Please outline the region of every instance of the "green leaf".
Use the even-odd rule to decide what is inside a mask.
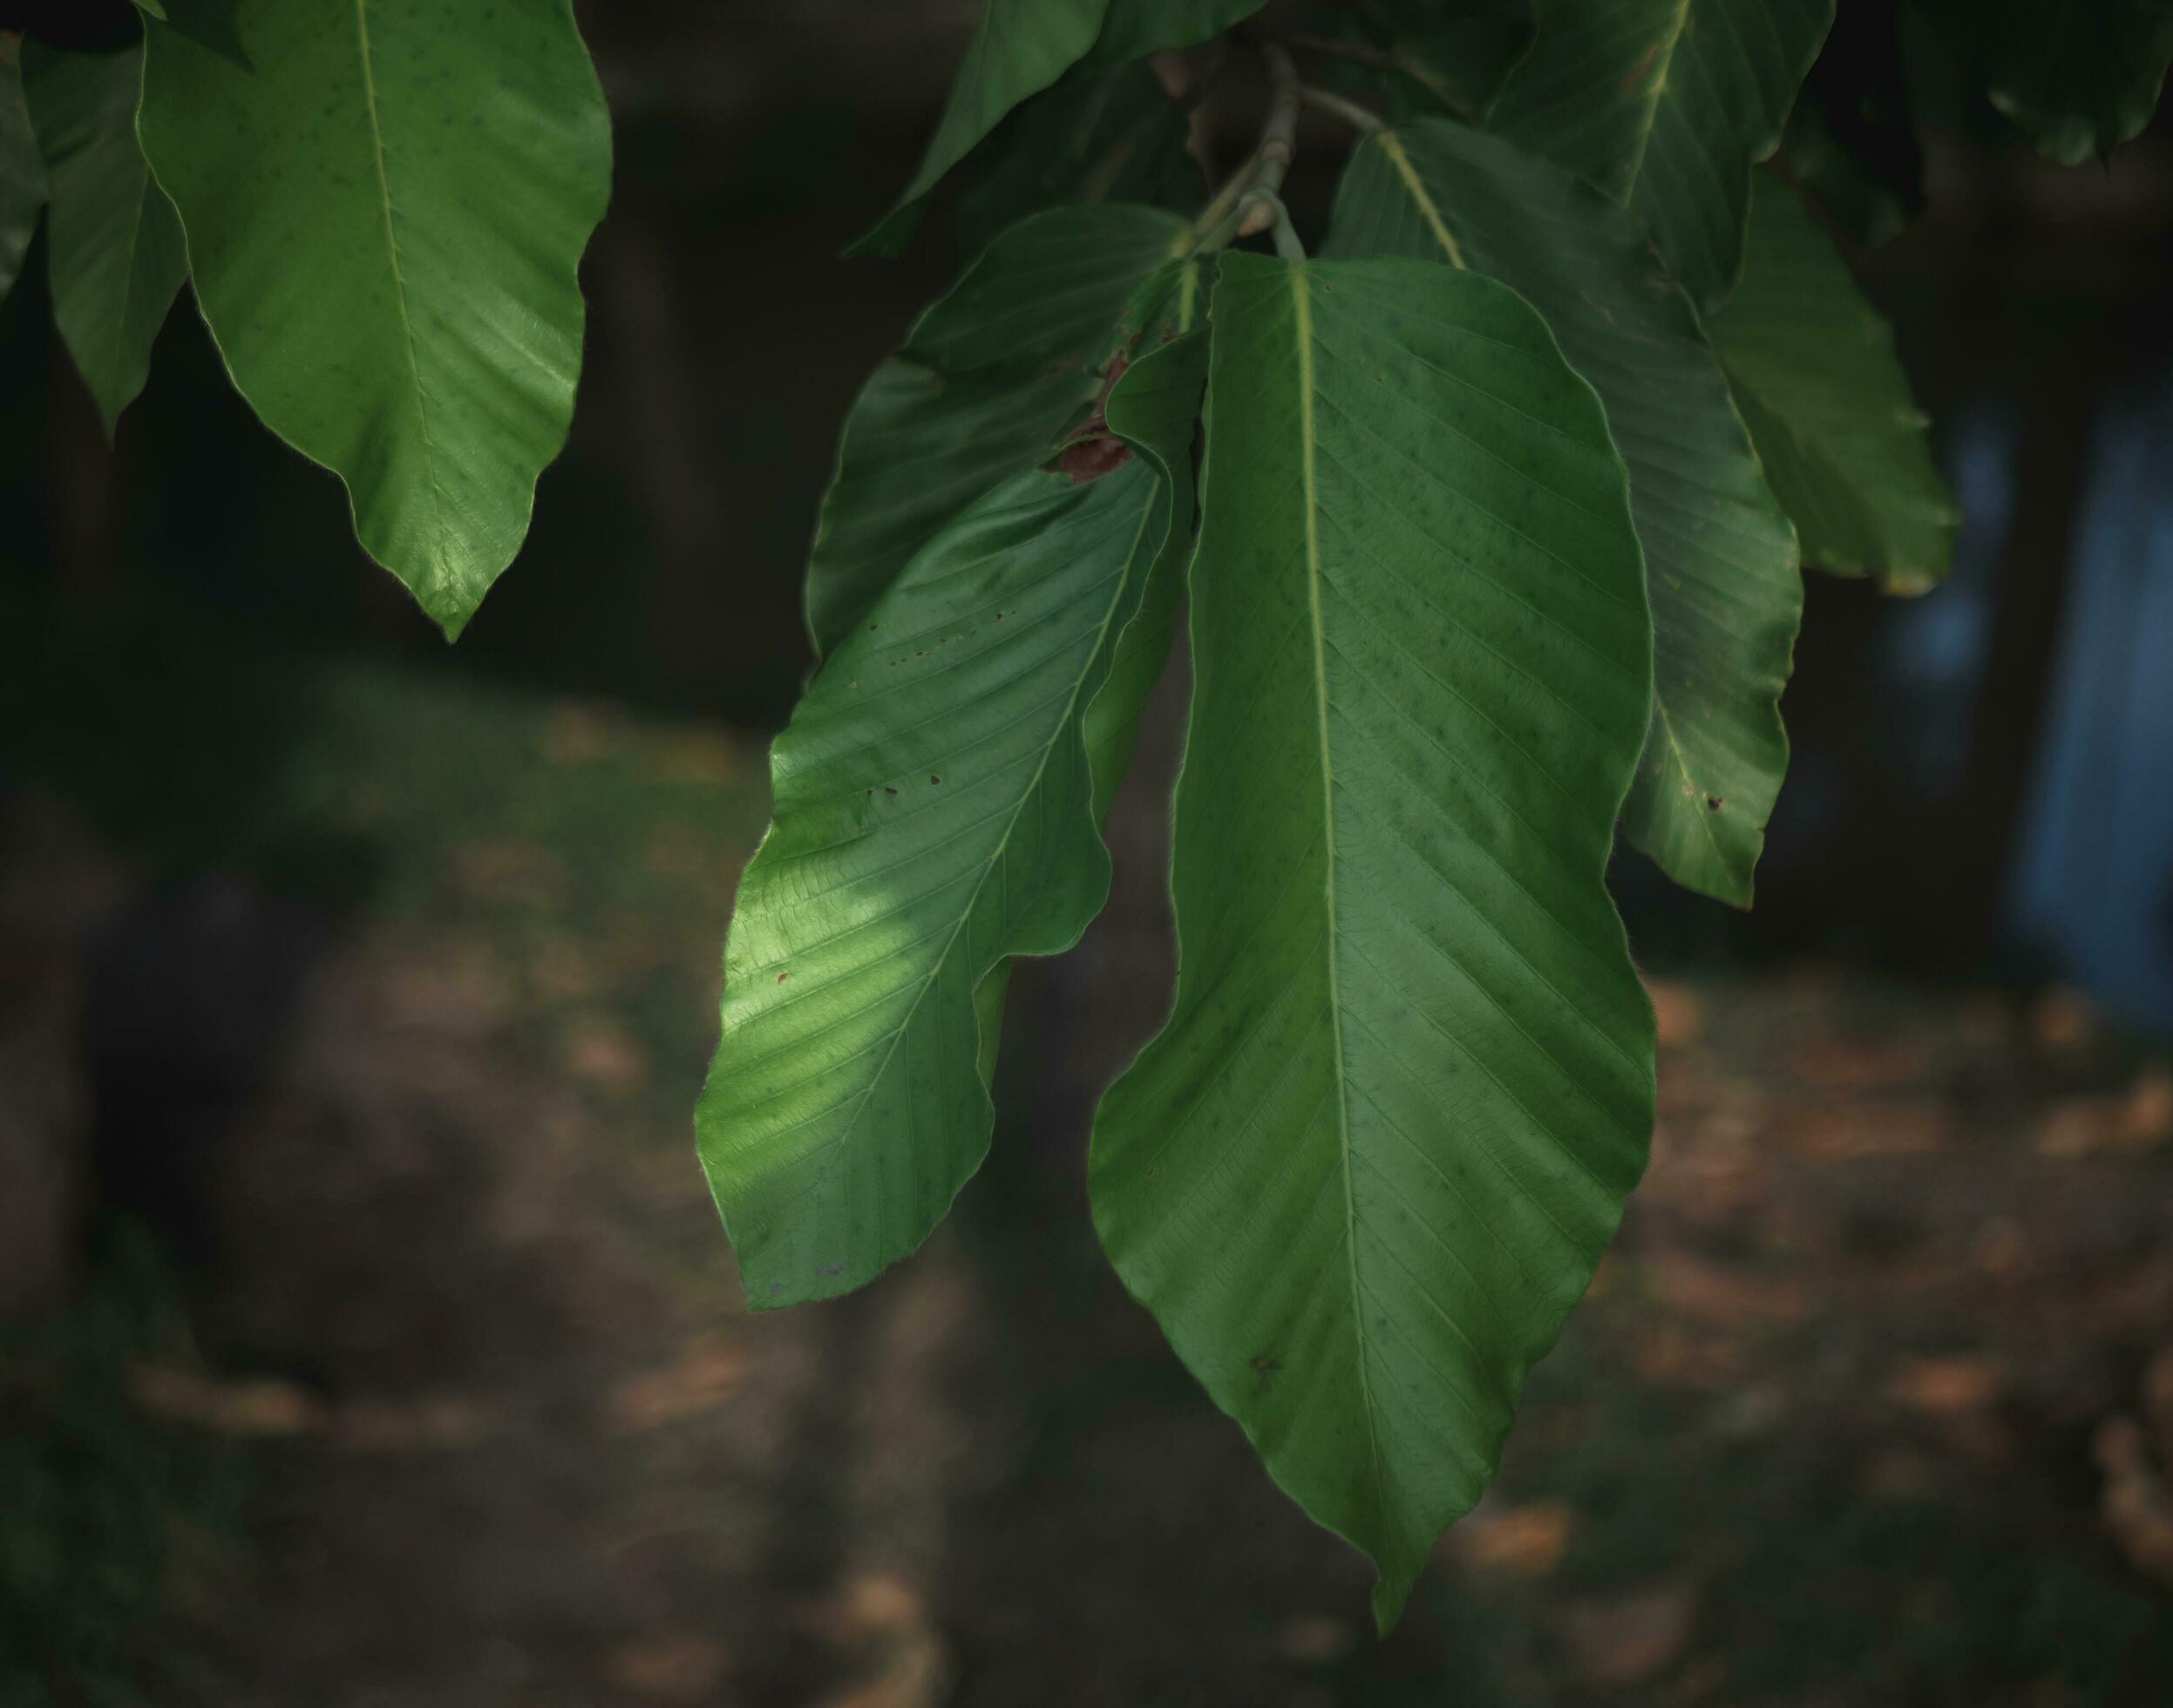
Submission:
[[[1368,15],[1379,20],[1392,58],[1392,108],[1416,117],[1442,111],[1463,118],[1480,120],[1491,111],[1511,72],[1530,51],[1536,35],[1531,0],[1474,0],[1444,8],[1437,0],[1382,0]],[[1409,91],[1417,91],[1417,99],[1407,98]]]
[[[1109,422],[1149,451],[1083,485],[1037,469],[1011,477],[959,517],[911,561],[863,625],[825,662],[772,754],[775,824],[744,877],[727,947],[721,1039],[697,1114],[701,1157],[737,1255],[750,1303],[759,1308],[832,1296],[863,1284],[925,1238],[986,1152],[992,1117],[988,1085],[1003,965],[1012,955],[1058,953],[1073,944],[1103,903],[1110,877],[1085,725],[1160,555],[1183,549],[1191,508],[1182,478],[1199,387],[1201,341],[1194,337],[1147,355],[1109,398]]]
[[[1702,311],[1725,299],[1740,270],[1750,166],[1776,148],[1796,93],[1832,22],[1834,0],[1539,0],[1539,37],[1492,110],[1491,127],[1569,167],[1630,207],[1646,222],[1668,266]]]
[[[167,15],[161,0],[133,0],[137,7],[149,17],[163,22],[166,21]]]
[[[1063,205],[1093,202],[1146,204],[1192,214],[1203,200],[1200,170],[1185,152],[1188,116],[1185,107],[1170,98],[1149,67],[1134,63],[1104,71],[1077,70],[1016,110],[974,155],[986,168],[959,193],[953,209],[952,226],[959,253],[977,257],[997,235],[1036,213]]]
[[[1157,51],[1193,46],[1228,30],[1260,10],[1266,0],[1108,0],[1107,17],[1090,57],[1093,64],[1111,64],[1140,58]]]
[[[1581,1293],[1644,1161],[1653,1107],[1653,1020],[1603,880],[1614,818],[1631,779],[1650,709],[1651,638],[1624,474],[1594,395],[1565,364],[1543,322],[1506,288],[1467,272],[1405,260],[1293,263],[1229,255],[1213,294],[1203,523],[1191,580],[1194,695],[1177,811],[1173,882],[1182,973],[1169,1024],[1104,1099],[1095,1125],[1090,1179],[1100,1236],[1125,1283],[1158,1316],[1177,1351],[1309,1514],[1375,1556],[1379,1621],[1393,1621],[1439,1529],[1473,1504],[1493,1469],[1520,1382]]]
[[[362,546],[401,579],[451,637],[458,632],[526,535],[537,476],[562,447],[571,415],[584,317],[576,267],[609,192],[609,117],[567,0],[497,0],[488,14],[431,0],[235,0],[221,14],[227,36],[200,39],[185,23],[150,27],[139,135],[159,182],[181,211],[198,301],[237,387],[274,432],[346,481]]]
[[[1742,906],[1751,901],[1753,870],[1789,756],[1779,708],[1803,601],[1794,532],[1769,490],[1723,375],[1687,300],[1663,271],[1631,214],[1563,171],[1501,140],[1443,120],[1424,120],[1374,137],[1355,153],[1338,199],[1329,253],[1346,255],[1402,254],[1466,265],[1511,286],[1542,315],[1570,363],[1599,393],[1630,477],[1632,512],[1644,553],[1655,640],[1654,696],[1645,750],[1624,816],[1630,837],[1682,884]]]
[[[143,68],[140,43],[111,54],[70,52],[30,44],[24,55],[24,86],[43,156],[50,202],[48,259],[56,322],[77,367],[92,392],[109,439],[121,412],[139,392],[147,376],[153,343],[188,268],[182,230],[173,207],[152,180],[133,128]]]
[[[1886,323],[1865,301],[1832,243],[1789,186],[1762,173],[1754,199],[1743,280],[1728,306],[1707,323],[1776,496],[1796,526],[1804,561],[1839,574],[1871,576],[1893,592],[1920,592],[1945,577],[1952,565],[1957,518],[1951,497],[1932,463],[1925,416],[1912,397]]]
[[[1102,27],[1110,0],[987,0],[934,135],[912,180],[888,215],[847,248],[847,255],[894,254],[902,249],[919,223],[926,197],[1009,112],[1029,97],[1050,86],[1092,49]]]
[[[24,99],[20,65],[21,37],[0,31],[0,302],[3,302],[19,274],[46,197],[43,169]]]
[[[836,474],[823,503],[807,578],[809,628],[820,652],[833,650],[936,531],[1006,477],[1047,460],[1060,433],[1084,411],[1099,389],[1098,369],[1127,302],[1144,280],[1188,241],[1186,222],[1161,211],[1123,205],[1055,208],[1004,233],[915,326],[897,356],[879,369],[847,416]]]
[[[2105,153],[2144,130],[2156,110],[2173,51],[2173,0],[2095,0],[2089,4],[2047,3],[2047,0],[1918,0],[1960,59],[1983,78],[1993,105],[2033,135],[2041,151],[2055,160],[2073,165]]]

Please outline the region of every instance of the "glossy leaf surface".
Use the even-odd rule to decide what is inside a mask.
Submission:
[[[1833,244],[1788,186],[1760,173],[1742,281],[1728,305],[1707,322],[1775,493],[1797,528],[1804,562],[1839,573],[1871,576],[1895,591],[1921,591],[1944,577],[1952,565],[1956,518],[1951,497],[1932,463],[1925,416],[1913,402],[1886,323],[1863,295]]]
[[[347,483],[361,542],[451,634],[458,632],[526,535],[537,476],[562,446],[571,414],[585,316],[575,270],[609,190],[608,115],[567,0],[497,0],[489,14],[432,0],[235,0],[221,14],[228,37],[193,35],[187,19],[150,26],[139,135],[159,182],[181,211],[198,299],[235,383],[268,427]]]
[[[1174,877],[1182,973],[1172,1016],[1098,1110],[1090,1174],[1097,1224],[1113,1262],[1214,1399],[1242,1424],[1275,1477],[1313,1515],[1375,1556],[1377,1616],[1392,1622],[1439,1530],[1473,1503],[1491,1474],[1521,1381],[1582,1291],[1643,1163],[1653,1104],[1652,1020],[1602,879],[1616,812],[1631,780],[1650,709],[1650,633],[1624,471],[1592,390],[1567,368],[1539,318],[1502,285],[1416,261],[1290,262],[1232,254],[1214,289],[1202,531],[1191,578],[1195,690],[1177,812]]]
[[[1777,147],[1794,97],[1832,21],[1834,0],[1538,0],[1538,40],[1511,76],[1489,123],[1523,146],[1556,159],[1630,207],[1647,226],[1671,269],[1702,311],[1724,300],[1740,271],[1750,167]]]
[[[0,31],[0,302],[11,291],[33,236],[44,200],[43,168],[24,99],[21,75],[21,39]]]
[[[1199,341],[1187,339],[1144,357],[1118,384],[1107,406],[1110,426],[1152,450],[1085,484],[1035,468],[1008,478],[942,529],[821,668],[772,755],[775,824],[744,877],[728,942],[721,1039],[697,1114],[702,1158],[757,1308],[829,1297],[865,1283],[927,1237],[986,1151],[992,1117],[988,1083],[1002,969],[1008,957],[1068,949],[1102,905],[1110,876],[1086,724],[1161,556],[1189,534],[1190,496],[1169,472],[1185,469],[1199,385]]]
[[[140,390],[148,373],[153,345],[188,268],[183,233],[173,207],[153,180],[134,133],[143,58],[139,44],[115,53],[70,52],[29,44],[24,50],[24,85],[44,160],[49,204],[48,256],[55,319],[69,352],[93,396],[109,438],[121,412]]]
[[[810,630],[820,652],[834,650],[935,532],[1003,478],[1048,459],[1060,434],[1089,407],[1101,383],[1096,372],[1132,293],[1186,241],[1186,222],[1162,211],[1124,205],[1055,208],[1004,233],[917,323],[897,356],[877,370],[849,414],[841,439],[838,470],[823,504],[809,566],[806,598]]]
[[[1644,754],[1624,817],[1631,838],[1681,884],[1740,905],[1750,902],[1753,869],[1789,755],[1779,709],[1803,600],[1793,532],[1768,489],[1723,376],[1688,302],[1667,275],[1630,214],[1564,171],[1502,140],[1443,120],[1423,120],[1372,139],[1354,155],[1337,205],[1329,252],[1344,255],[1404,254],[1467,266],[1510,285],[1542,314],[1572,366],[1598,391],[1629,473],[1633,513],[1644,553],[1655,640],[1654,698]]]
[[[2156,110],[2173,54],[2173,0],[2090,0],[2090,3],[2047,3],[2047,0],[1919,0],[1925,10],[1961,59],[1982,77],[1993,104],[2032,134],[2043,153],[2073,165],[2103,154],[2143,131]]]

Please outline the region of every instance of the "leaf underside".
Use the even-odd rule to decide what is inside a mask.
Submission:
[[[1560,168],[1495,139],[1443,120],[1422,120],[1373,139],[1355,153],[1339,196],[1328,252],[1339,255],[1402,254],[1465,265],[1514,288],[1546,321],[1571,365],[1598,391],[1630,476],[1632,510],[1645,558],[1656,650],[1652,721],[1624,819],[1630,838],[1682,884],[1742,906],[1751,900],[1753,870],[1789,756],[1779,708],[1803,602],[1794,532],[1768,489],[1749,439],[1691,305],[1661,268],[1632,215]]]
[[[151,177],[133,128],[143,64],[139,44],[113,54],[71,52],[31,45],[24,51],[24,88],[43,155],[50,207],[48,256],[55,320],[72,359],[93,396],[109,439],[122,410],[138,395],[147,376],[153,343],[188,268],[180,217]]]
[[[1489,115],[1491,127],[1531,150],[1550,156],[1626,205],[1645,222],[1674,274],[1702,312],[1724,301],[1740,270],[1750,166],[1777,147],[1796,93],[1832,22],[1834,0],[1540,0],[1538,37]]]
[[[1472,1505],[1492,1471],[1524,1370],[1549,1347],[1608,1238],[1644,1160],[1653,1103],[1652,1019],[1602,878],[1614,819],[1643,742],[1650,701],[1650,633],[1623,471],[1592,392],[1567,369],[1539,319],[1504,287],[1467,273],[1407,260],[1291,263],[1232,254],[1213,294],[1203,524],[1191,580],[1195,687],[1177,812],[1173,881],[1182,974],[1169,1024],[1106,1095],[1095,1122],[1090,1177],[1097,1226],[1116,1267],[1217,1402],[1241,1423],[1278,1481],[1314,1517],[1375,1556],[1377,1616],[1390,1623],[1441,1528]]]
[[[1058,953],[1074,944],[1105,898],[1110,867],[1097,830],[1108,773],[1095,755],[1123,742],[1138,708],[1097,702],[1145,692],[1153,674],[1121,663],[1126,631],[1190,529],[1189,446],[1200,384],[1200,340],[1179,340],[1142,357],[1109,399],[1109,423],[1144,452],[1084,484],[1036,468],[1011,476],[941,529],[821,668],[772,755],[775,824],[744,877],[728,942],[720,1042],[696,1115],[702,1160],[757,1308],[828,1297],[861,1284],[925,1239],[986,1151],[992,1116],[988,1090],[1004,966],[1012,955]]]
[[[347,483],[361,545],[403,580],[449,634],[457,634],[526,536],[537,475],[561,448],[570,419],[585,315],[575,269],[608,194],[611,137],[602,95],[567,0],[496,0],[489,24],[438,0],[235,0],[222,16],[232,39],[214,44],[173,26],[150,24],[139,135],[159,183],[181,210],[198,300],[234,383],[269,428]]]
[[[1952,565],[1957,518],[1951,496],[1932,463],[1925,417],[1913,401],[1886,323],[1863,295],[1834,245],[1789,186],[1762,173],[1754,195],[1744,277],[1728,305],[1706,322],[1775,494],[1797,528],[1803,561],[1834,573],[1872,577],[1891,592],[1920,592],[1945,577]]]

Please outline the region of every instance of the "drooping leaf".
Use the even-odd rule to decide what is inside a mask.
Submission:
[[[937,530],[1005,478],[1047,459],[1059,434],[1090,403],[1101,383],[1095,370],[1132,292],[1187,241],[1186,222],[1160,210],[1121,205],[1055,208],[1004,233],[915,326],[898,356],[878,369],[846,417],[836,474],[823,505],[808,571],[809,627],[819,652],[832,651]]]
[[[1178,802],[1173,881],[1182,969],[1172,1016],[1097,1111],[1090,1175],[1097,1229],[1117,1268],[1218,1403],[1242,1424],[1277,1480],[1314,1517],[1375,1556],[1379,1619],[1392,1621],[1439,1529],[1473,1504],[1492,1470],[1519,1384],[1582,1291],[1644,1161],[1653,1101],[1653,1020],[1602,879],[1615,820],[1649,716],[1651,639],[1625,475],[1594,395],[1565,364],[1543,322],[1506,288],[1468,272],[1406,260],[1292,263],[1232,254],[1214,289],[1202,530],[1191,575],[1193,708]]]
[[[0,31],[0,302],[3,302],[19,275],[23,261],[33,237],[45,194],[43,169],[24,98],[20,69],[21,37]]]
[[[24,86],[44,160],[50,206],[48,259],[56,323],[76,365],[92,393],[110,439],[122,410],[138,395],[147,376],[153,345],[188,268],[182,230],[173,205],[154,183],[136,139],[135,119],[143,64],[140,44],[113,53],[72,52],[31,44],[24,51]]]
[[[1804,562],[1841,574],[1871,576],[1894,592],[1919,592],[1943,579],[1951,566],[1957,518],[1951,497],[1932,463],[1925,415],[1914,404],[1886,323],[1864,298],[1831,242],[1788,186],[1761,173],[1754,198],[1744,276],[1729,304],[1706,323],[1776,495],[1797,529]]]
[[[1792,101],[1831,24],[1835,0],[1538,0],[1538,40],[1511,76],[1490,119],[1491,126],[1535,152],[1549,155],[1631,207],[1649,227],[1665,260],[1701,311],[1725,299],[1739,272],[1751,164],[1769,157],[1779,144]]]
[[[1103,70],[1076,69],[1051,88],[1023,103],[974,153],[974,163],[985,168],[957,194],[951,223],[959,254],[977,257],[995,237],[1036,212],[1067,204],[1097,202],[1143,204],[1192,214],[1203,200],[1200,169],[1186,152],[1187,112],[1144,64],[1131,64]]]
[[[913,176],[887,215],[846,249],[849,255],[894,254],[903,248],[918,226],[926,198],[942,179],[1026,98],[1050,86],[1092,49],[1103,24],[1110,0],[987,0],[951,88],[943,112]]]
[[[1196,337],[1149,353],[1118,383],[1107,404],[1110,424],[1148,449],[1095,480],[1032,469],[1007,479],[941,530],[821,668],[772,754],[775,824],[744,876],[727,947],[721,1039],[696,1116],[702,1159],[757,1308],[832,1296],[863,1284],[923,1240],[986,1152],[992,1116],[987,1086],[1003,964],[1013,955],[1057,953],[1072,945],[1103,903],[1109,878],[1085,724],[1160,556],[1189,534],[1190,494],[1181,490],[1202,366]]]
[[[1261,10],[1266,0],[1109,0],[1106,17],[1090,58],[1096,64],[1120,64],[1165,50],[1192,47],[1230,29]]]
[[[1464,265],[1509,284],[1542,315],[1570,363],[1599,393],[1629,473],[1633,514],[1644,553],[1655,641],[1654,696],[1643,757],[1624,816],[1630,837],[1682,884],[1743,906],[1751,899],[1753,870],[1789,756],[1779,708],[1803,602],[1794,533],[1769,490],[1722,373],[1687,300],[1662,269],[1632,215],[1565,172],[1502,140],[1443,120],[1423,120],[1371,139],[1355,153],[1338,200],[1328,253],[1345,255],[1402,254]]]
[[[2104,154],[2143,131],[2156,110],[2173,54],[2173,0],[2088,0],[2088,3],[2047,3],[2047,0],[1918,0],[1960,59],[1983,78],[1993,105],[2032,135],[2045,155],[2070,165]]]
[[[195,34],[188,19],[149,26],[139,135],[158,180],[181,212],[198,301],[236,385],[271,430],[346,481],[362,546],[411,587],[426,612],[455,635],[524,539],[538,474],[561,448],[570,419],[584,317],[576,267],[609,191],[608,114],[567,0],[497,0],[489,11],[416,0],[234,0],[218,15],[227,37]]]

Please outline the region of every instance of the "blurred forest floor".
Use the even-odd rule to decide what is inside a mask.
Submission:
[[[1118,909],[1073,969],[1039,967],[1015,990],[995,1150],[945,1230],[872,1289],[825,1308],[750,1318],[689,1146],[732,882],[763,823],[763,744],[696,727],[268,646],[157,616],[83,622],[11,609],[0,622],[0,718],[10,733],[0,946],[77,1004],[112,1196],[74,1303],[0,1347],[0,1703],[452,1708],[715,1704],[865,1708],[1228,1704],[2134,1705],[2164,1702],[2173,1647],[2173,1076],[2072,998],[1912,989],[1815,966],[1660,980],[1662,1116],[1651,1172],[1587,1302],[1531,1382],[1496,1492],[1450,1536],[1390,1641],[1365,1629],[1366,1566],[1285,1502],[1101,1264],[1083,1204],[1084,1096],[1153,1023],[1151,798]]]

